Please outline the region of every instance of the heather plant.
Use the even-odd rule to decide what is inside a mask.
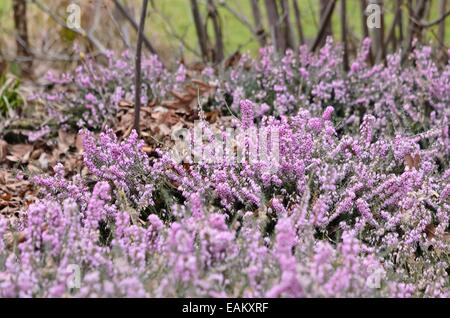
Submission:
[[[402,51],[388,56],[386,64],[371,66],[367,63],[371,39],[365,39],[356,58],[352,61],[349,73],[343,70],[342,49],[330,39],[317,54],[310,53],[305,45],[294,51],[289,49],[283,57],[279,55],[270,47],[261,49],[258,60],[244,54],[234,66],[222,68],[217,73],[209,66],[197,73],[180,64],[174,72],[165,69],[154,55],[143,60],[143,88],[142,101],[144,105],[152,99],[158,102],[172,98],[172,92],[181,91],[195,78],[213,84],[216,88],[211,96],[199,106],[203,108],[215,108],[227,115],[240,113],[240,100],[250,99],[256,103],[255,116],[259,120],[265,115],[294,115],[303,110],[308,110],[313,116],[319,116],[329,105],[334,108],[334,120],[337,124],[337,133],[357,132],[366,115],[373,115],[372,129],[374,136],[385,134],[393,136],[398,133],[407,134],[417,134],[440,128],[445,136],[449,126],[450,78],[450,64],[439,66],[431,59],[431,47],[419,46],[411,53],[406,65],[402,65]],[[39,96],[51,113],[56,113],[60,122],[81,128],[99,129],[112,120],[121,100],[133,100],[133,63],[129,53],[125,52],[120,56],[109,53],[106,65],[84,57],[75,72],[49,77],[50,82],[66,88],[58,91],[51,90]]]
[[[448,129],[449,110],[446,106],[449,102],[450,69],[448,64],[440,67],[431,59],[431,47],[418,47],[410,56],[408,66],[401,64],[401,52],[388,56],[386,66],[380,64],[372,67],[367,63],[370,46],[370,39],[364,39],[358,55],[352,63],[350,72],[345,72],[342,68],[342,51],[339,45],[335,45],[330,38],[318,54],[310,53],[306,46],[300,47],[298,51],[288,51],[285,56],[278,56],[270,46],[261,50],[259,59],[253,62],[243,58],[235,69],[231,70],[222,82],[221,88],[233,97],[232,107],[237,111],[241,99],[250,98],[260,105],[255,113],[276,115],[293,114],[305,108],[317,116],[328,106],[333,106],[335,110],[335,120],[340,123],[338,129],[355,132],[360,126],[365,115],[370,114],[375,117],[374,128],[382,134],[386,133],[393,135],[398,132],[411,133],[419,133],[434,128],[441,127]]]
[[[109,51],[106,56],[106,61],[98,61],[91,57],[87,57],[81,54],[80,65],[72,72],[64,73],[60,75],[49,72],[46,77],[47,85],[57,87],[32,97],[44,103],[49,114],[54,115],[57,119],[58,123],[63,124],[72,129],[87,128],[99,130],[106,123],[110,122],[118,110],[119,102],[124,100],[131,101],[135,90],[133,81],[134,67],[134,58],[128,50],[119,55]],[[146,105],[148,102],[166,95],[171,86],[173,80],[156,56],[151,56],[142,60],[142,104]]]
[[[156,157],[148,158],[135,132],[121,142],[109,130],[96,137],[91,133],[84,131],[84,162],[90,174],[67,179],[61,166],[55,167],[55,176],[39,176],[36,181],[45,188],[42,199],[29,207],[21,223],[14,224],[2,219],[0,223],[1,244],[0,261],[0,292],[2,296],[163,297],[430,297],[450,297],[448,269],[450,198],[447,136],[438,128],[418,134],[381,135],[375,138],[374,115],[366,114],[357,133],[338,135],[334,118],[336,110],[329,106],[319,115],[304,109],[293,115],[257,117],[258,103],[243,99],[238,105],[243,118],[232,123],[243,130],[259,125],[279,132],[279,156],[277,162],[262,160],[222,160],[209,161],[207,156],[223,156],[223,151],[210,152],[209,143],[203,144],[199,162],[175,160],[170,149],[160,149]],[[250,137],[241,144],[244,154],[257,147]],[[203,130],[208,139],[215,130],[204,121]]]

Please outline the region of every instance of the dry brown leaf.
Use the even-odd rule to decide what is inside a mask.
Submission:
[[[431,239],[436,237],[435,229],[436,231],[436,229],[434,225],[430,224],[426,226],[425,232],[427,236],[428,239]],[[450,233],[446,232],[447,233],[444,233],[443,237],[442,237],[444,241],[449,242],[450,242]]]
[[[446,242],[450,242],[450,233],[445,233],[444,235],[444,239]]]
[[[153,148],[149,146],[145,146],[141,149],[146,153],[149,153],[153,151]]]
[[[242,56],[242,54],[238,51],[235,52],[235,53],[230,56],[230,57],[225,60],[224,65],[225,69],[231,68],[237,65],[239,62]]]
[[[25,242],[26,238],[26,234],[23,232],[18,232],[12,233],[10,232],[5,235],[4,239],[8,248],[12,248],[16,242],[18,244]]]
[[[14,162],[16,162],[27,163],[30,157],[30,155],[33,149],[33,145],[25,144],[17,144],[11,146],[9,151],[10,155],[6,157],[9,161]]]
[[[405,168],[408,170],[414,169],[418,170],[420,166],[421,160],[421,158],[419,154],[416,154],[413,158],[413,156],[409,154],[405,156]]]
[[[133,103],[130,102],[126,100],[121,100],[121,102],[120,100],[118,104],[120,108],[121,107],[128,108],[132,108],[134,107]]]
[[[76,148],[79,152],[83,152],[83,137],[79,134],[77,134],[75,142],[75,146]]]
[[[45,151],[41,148],[37,148],[39,149],[34,149],[31,154],[30,156],[30,160],[37,160],[44,152]]]
[[[65,153],[69,150],[70,146],[73,146],[75,143],[76,136],[74,134],[68,133],[62,129],[61,128],[58,132],[58,148],[60,152]]]
[[[8,145],[5,141],[0,139],[0,162],[4,161],[6,158],[8,151]]]
[[[11,200],[12,196],[10,193],[5,193],[1,195],[0,196],[0,200],[9,201]]]

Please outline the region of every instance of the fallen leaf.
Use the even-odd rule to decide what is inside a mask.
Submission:
[[[77,134],[75,142],[75,146],[76,148],[79,152],[83,152],[83,137],[79,134]]]
[[[6,158],[8,150],[8,145],[5,141],[0,139],[0,162],[4,161]]]
[[[60,152],[65,153],[69,150],[70,146],[76,145],[75,144],[75,138],[76,138],[74,134],[68,133],[62,129],[61,128],[58,132],[58,148]]]
[[[128,108],[132,108],[134,107],[133,103],[130,102],[126,100],[121,100],[121,102],[120,100],[118,104],[120,108],[121,107]]]
[[[9,153],[12,154],[6,157],[9,161],[16,162],[27,163],[30,157],[30,155],[33,149],[33,145],[25,144],[19,144],[11,146]]]

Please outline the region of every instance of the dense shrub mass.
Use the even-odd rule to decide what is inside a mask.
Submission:
[[[262,49],[259,60],[253,60],[244,54],[235,65],[215,70],[207,66],[200,72],[189,71],[182,63],[173,75],[164,68],[154,55],[143,62],[143,88],[142,100],[144,104],[151,99],[164,100],[171,96],[170,92],[180,90],[194,78],[210,83],[217,87],[213,95],[201,105],[203,109],[214,108],[221,110],[225,115],[230,115],[230,109],[236,113],[240,111],[239,102],[244,99],[249,99],[256,103],[255,116],[260,119],[263,115],[292,115],[304,108],[317,117],[330,105],[335,109],[334,120],[338,125],[338,131],[357,133],[365,114],[370,114],[375,117],[374,128],[377,133],[393,135],[397,132],[417,134],[437,127],[448,127],[450,95],[450,68],[448,64],[440,68],[431,59],[431,47],[420,47],[411,54],[408,67],[401,67],[401,52],[388,57],[386,66],[380,64],[373,67],[366,63],[370,45],[369,38],[364,41],[357,57],[351,64],[350,73],[343,72],[341,48],[330,39],[318,54],[312,54],[306,46],[300,48],[298,52],[290,51],[282,58],[275,54],[272,47]],[[133,78],[133,58],[126,52],[119,56],[109,54],[106,66],[85,58],[75,72],[57,76],[49,73],[50,82],[68,88],[44,93],[39,97],[53,113],[57,113],[61,123],[84,128],[98,129],[116,110],[121,99],[133,100],[134,91]],[[70,83],[76,86],[66,86]]]
[[[254,61],[244,57],[236,66],[217,74],[208,69],[200,76],[217,83],[218,88],[207,104],[227,112],[229,107],[241,116],[230,124],[235,128],[248,131],[257,127],[278,132],[279,138],[268,143],[269,150],[278,149],[277,161],[259,157],[248,160],[252,151],[262,146],[246,135],[241,141],[242,160],[232,160],[207,142],[199,150],[216,160],[180,161],[171,150],[161,149],[151,158],[143,150],[143,143],[134,132],[124,140],[118,140],[110,129],[97,135],[83,129],[84,163],[90,173],[66,178],[63,165],[56,165],[54,176],[36,176],[34,181],[44,189],[42,199],[29,207],[20,223],[0,222],[0,280],[0,296],[78,296],[197,297],[450,297],[449,265],[450,169],[449,165],[450,67],[438,68],[430,59],[430,49],[422,48],[411,56],[411,66],[402,68],[399,55],[389,56],[387,66],[368,67],[365,63],[368,46],[366,41],[348,76],[342,72],[339,49],[329,42],[318,55],[311,55],[302,47],[298,53],[288,52],[281,60],[269,49],[264,50],[260,60]],[[53,96],[45,94],[51,110],[55,104],[82,108],[79,126],[91,129],[99,128],[114,112],[118,102],[131,90],[131,68],[127,59],[111,59],[108,68],[88,63],[77,70],[76,83],[78,90],[68,90]],[[166,92],[189,80],[182,65],[174,75],[163,69],[154,58],[146,66],[149,93],[164,97]],[[202,121],[202,132],[208,142],[217,134],[226,136],[226,127],[216,128]]]

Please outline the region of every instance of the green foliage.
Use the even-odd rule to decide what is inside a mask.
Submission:
[[[10,111],[22,106],[24,101],[19,91],[20,84],[19,80],[13,77],[9,77],[3,74],[0,78],[0,116],[4,116]]]

